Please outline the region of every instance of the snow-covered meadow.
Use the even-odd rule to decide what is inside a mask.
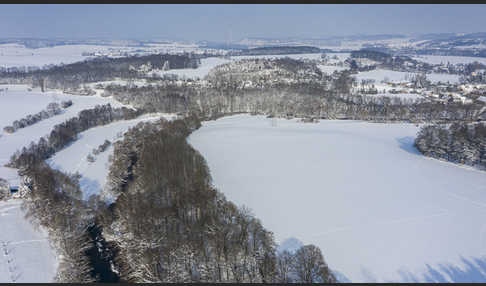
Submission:
[[[164,71],[158,71],[154,73],[161,76],[167,74],[176,75],[181,78],[202,79],[208,74],[210,70],[219,65],[224,64],[231,61],[220,57],[211,57],[209,58],[205,58],[201,59],[201,64],[195,69],[191,68],[183,69],[175,69]]]
[[[476,61],[482,63],[482,64],[486,64],[486,58],[482,57],[475,57],[453,56],[446,56],[426,55],[423,55],[419,56],[414,56],[412,57],[413,59],[431,64],[448,64],[446,63],[455,64],[465,64],[472,63]]]
[[[38,90],[28,91],[28,87],[24,85],[0,85],[0,88],[9,89],[0,93],[0,178],[15,180],[16,175],[16,171],[3,166],[9,161],[11,155],[25,146],[28,146],[32,141],[37,142],[41,137],[49,134],[53,126],[61,123],[77,115],[82,110],[92,108],[96,106],[109,103],[114,107],[120,107],[122,104],[109,97],[105,98],[97,96],[85,96],[69,95],[54,91],[42,93]],[[47,104],[51,102],[60,102],[64,100],[72,100],[73,104],[70,108],[65,109],[63,113],[41,121],[27,127],[19,129],[15,133],[9,134],[3,131],[4,126],[11,125],[13,121],[25,117],[26,115],[36,113],[46,108]]]
[[[358,81],[371,79],[376,81],[377,84],[383,81],[398,83],[403,82],[407,82],[407,75],[411,73],[404,72],[381,69],[376,69],[371,71],[361,72],[356,75],[355,76]],[[434,83],[442,82],[444,83],[448,82],[453,83],[459,83],[459,76],[454,74],[429,73],[431,74],[426,74],[427,79]]]
[[[56,273],[58,261],[54,251],[51,247],[48,240],[47,235],[44,231],[34,228],[34,226],[24,218],[24,212],[20,210],[21,200],[11,200],[6,202],[0,202],[0,224],[1,228],[0,237],[0,283],[10,283],[14,282],[21,283],[46,283],[53,282]]]
[[[113,153],[114,149],[113,145],[95,157],[95,162],[88,162],[87,157],[91,152],[106,140],[108,140],[113,143],[122,138],[122,136],[129,128],[134,126],[143,121],[154,121],[163,117],[169,120],[176,118],[174,114],[166,114],[159,113],[155,114],[148,114],[135,119],[115,122],[110,124],[89,129],[79,134],[79,138],[75,142],[64,149],[58,152],[51,158],[47,160],[50,166],[64,172],[73,173],[77,172],[81,175],[80,186],[83,193],[83,197],[86,201],[91,195],[96,194],[101,195],[110,202],[111,198],[107,193],[103,192],[109,170],[109,156]]]
[[[424,157],[412,146],[418,127],[411,124],[383,124],[354,121],[322,121],[318,123],[300,123],[295,120],[276,119],[276,126],[263,116],[238,115],[207,122],[187,139],[207,160],[216,186],[231,200],[238,204],[250,207],[267,228],[274,232],[277,240],[281,242],[290,237],[296,237],[305,244],[312,243],[320,247],[328,264],[344,281],[361,282],[413,282],[417,281],[440,282],[486,282],[486,172],[476,170]]]
[[[86,59],[89,56],[82,56],[83,52],[108,52],[110,48],[116,48],[111,46],[89,45],[65,45],[35,49],[27,48],[25,46],[17,44],[2,44],[0,47],[0,67],[8,67],[31,66],[41,67],[45,65],[54,64],[68,64]]]

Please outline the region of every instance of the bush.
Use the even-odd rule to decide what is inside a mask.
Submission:
[[[87,161],[91,163],[95,162],[96,159],[90,154],[89,154],[86,159],[87,159]]]
[[[15,130],[13,126],[7,126],[3,128],[4,132],[9,133],[14,133],[15,131]]]
[[[72,100],[68,100],[66,101],[62,101],[61,104],[62,108],[67,108],[71,106],[72,106],[73,103]]]

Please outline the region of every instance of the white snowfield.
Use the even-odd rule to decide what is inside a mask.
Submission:
[[[376,83],[380,83],[382,81],[393,82],[397,83],[402,82],[408,82],[407,78],[406,80],[407,74],[414,74],[412,73],[402,72],[383,69],[377,69],[373,70],[364,72],[360,72],[357,74],[355,76],[358,81],[365,79],[372,79],[376,81]],[[454,74],[449,74],[431,73],[426,75],[427,79],[434,83],[440,82],[447,83],[445,82],[455,83],[459,83],[459,76]]]
[[[327,74],[331,74],[335,71],[342,71],[348,69],[345,67],[336,66],[330,65],[318,65],[318,68],[323,72]]]
[[[187,139],[207,160],[216,186],[233,202],[250,207],[267,228],[275,233],[276,239],[281,242],[290,237],[296,237],[305,244],[313,243],[320,247],[329,266],[339,274],[340,280],[356,282],[486,282],[486,172],[456,165],[422,156],[412,145],[419,127],[411,124],[382,124],[357,121],[321,121],[317,123],[299,123],[295,120],[276,119],[276,126],[263,116],[238,115],[207,122]]]
[[[218,57],[212,57],[208,58],[201,59],[201,64],[195,69],[190,68],[184,69],[173,69],[165,71],[156,71],[155,73],[161,76],[167,74],[177,75],[177,76],[182,78],[201,79],[205,77],[208,74],[210,70],[219,65],[224,64],[231,61],[226,59]]]
[[[21,200],[11,200],[6,202],[0,202],[0,224],[1,228],[0,235],[0,283],[48,283],[53,281],[56,273],[58,262],[53,250],[50,245],[48,240],[47,235],[44,231],[35,229],[33,225],[24,218],[24,212],[20,210]]]
[[[66,45],[42,48],[35,49],[27,48],[25,46],[17,44],[2,44],[0,47],[0,67],[8,67],[31,66],[41,67],[45,65],[54,64],[67,64],[83,60],[89,57],[81,55],[84,52],[107,52],[111,48],[118,48],[111,46],[89,45]]]
[[[431,64],[442,64],[446,65],[447,63],[454,64],[466,64],[471,63],[476,61],[481,63],[486,64],[486,58],[482,57],[475,57],[453,56],[442,56],[426,55],[422,55],[420,56],[413,56],[412,58],[419,61],[425,62]]]
[[[114,107],[119,107],[123,105],[111,98],[105,98],[97,96],[85,96],[69,95],[58,92],[51,92],[41,93],[39,90],[29,91],[27,86],[0,85],[0,88],[9,89],[0,93],[0,178],[15,180],[15,171],[4,166],[9,160],[11,155],[25,146],[27,147],[32,141],[36,142],[42,137],[50,134],[52,127],[78,115],[81,110],[92,108],[96,106],[109,103]],[[72,100],[73,104],[70,108],[64,109],[63,113],[38,122],[30,126],[19,129],[14,133],[10,134],[3,132],[3,126],[11,125],[13,121],[25,117],[26,115],[36,113],[46,108],[47,104],[51,102],[60,102],[65,100]]]
[[[424,97],[419,94],[409,93],[399,93],[395,94],[387,92],[383,93],[373,94],[367,94],[364,96],[378,97],[382,96],[387,97],[395,97],[403,99],[408,99],[406,100],[414,101],[419,99],[423,99]]]
[[[174,119],[176,115],[172,114],[157,113],[155,114],[148,114],[132,120],[117,121],[107,125],[92,128],[79,134],[79,138],[66,148],[58,152],[51,158],[47,160],[48,164],[52,167],[68,173],[73,173],[77,172],[81,175],[80,186],[83,193],[83,199],[87,200],[91,195],[100,194],[105,199],[109,201],[112,199],[108,193],[103,192],[109,170],[109,156],[113,154],[114,150],[113,145],[98,155],[93,155],[96,160],[92,163],[87,161],[87,156],[92,153],[93,149],[104,143],[106,139],[113,143],[121,138],[124,133],[130,128],[144,121],[154,121],[163,117],[169,120]]]

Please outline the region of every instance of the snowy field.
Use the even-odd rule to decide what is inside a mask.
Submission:
[[[380,69],[376,69],[371,71],[361,72],[356,75],[355,76],[358,81],[365,79],[372,79],[379,83],[385,79],[390,82],[394,82],[397,83],[410,81],[406,79],[407,74],[411,73]],[[449,74],[430,73],[426,75],[427,79],[435,83],[439,82],[443,82],[458,83],[459,81],[459,75]]]
[[[475,57],[453,56],[442,56],[426,55],[423,55],[419,56],[413,56],[412,58],[419,61],[425,62],[431,64],[448,64],[446,63],[455,64],[461,64],[459,63],[466,64],[471,63],[476,61],[481,63],[486,64],[486,58],[482,57]]]
[[[419,94],[409,93],[401,93],[393,94],[395,93],[384,92],[386,93],[371,94],[367,94],[364,96],[378,97],[382,96],[389,97],[394,97],[403,99],[407,99],[411,101],[415,101],[419,99],[423,99],[424,97]]]
[[[161,76],[165,74],[173,74],[179,76],[177,77],[195,79],[197,78],[202,79],[208,74],[210,70],[219,65],[224,64],[231,61],[223,58],[214,57],[207,58],[201,59],[201,63],[198,68],[194,69],[190,68],[186,69],[174,69],[166,71],[158,71],[154,73]]]
[[[14,282],[23,283],[45,283],[52,282],[56,272],[58,264],[54,250],[50,246],[46,233],[42,231],[34,229],[33,225],[24,218],[24,213],[20,210],[21,200],[11,200],[7,202],[0,202],[0,224],[1,228],[0,237],[0,283],[10,283]]]
[[[50,92],[42,93],[38,90],[28,91],[27,86],[13,85],[0,85],[0,88],[8,88],[8,91],[0,92],[0,178],[14,180],[17,176],[14,170],[2,166],[8,162],[11,155],[25,146],[28,146],[33,141],[37,142],[42,136],[48,135],[51,131],[53,126],[61,123],[77,115],[82,110],[92,108],[97,105],[110,103],[114,107],[119,107],[123,105],[111,98],[104,98],[96,96],[85,96],[69,95],[58,92]],[[47,104],[51,102],[59,102],[69,99],[73,101],[73,105],[66,109],[65,108],[63,113],[41,121],[27,127],[19,129],[15,133],[9,134],[3,131],[4,126],[11,125],[13,121],[25,117],[26,115],[36,113],[46,108]]]
[[[331,74],[335,71],[342,71],[348,69],[345,67],[336,66],[330,65],[318,65],[318,68],[323,72],[327,74]]]
[[[0,47],[0,67],[29,66],[34,66],[41,67],[50,64],[59,64],[63,63],[66,64],[84,60],[88,56],[82,56],[82,52],[96,52],[101,51],[106,52],[111,48],[118,48],[116,47],[108,46],[86,45],[67,45],[33,49],[27,48],[22,45],[16,44],[2,44]]]
[[[87,161],[87,156],[96,148],[107,140],[114,142],[122,138],[121,135],[126,132],[129,128],[134,126],[143,121],[154,121],[163,117],[169,120],[175,118],[175,114],[166,114],[159,113],[155,114],[148,114],[132,120],[119,121],[103,126],[95,127],[81,133],[76,141],[64,149],[58,152],[51,158],[47,160],[50,166],[64,172],[73,173],[78,172],[82,176],[80,180],[80,186],[83,193],[83,197],[86,201],[92,194],[101,194],[106,200],[111,200],[107,193],[102,192],[105,186],[107,177],[109,170],[109,155],[113,154],[114,148],[112,144],[106,151],[94,156],[96,161],[91,163]]]
[[[486,173],[425,157],[419,154],[412,145],[419,128],[411,124],[383,124],[354,121],[322,121],[316,124],[299,123],[294,120],[277,119],[276,128],[263,116],[238,115],[204,123],[203,127],[193,133],[188,140],[207,160],[216,186],[237,204],[249,206],[268,229],[274,232],[279,242],[294,236],[305,244],[312,243],[318,245],[330,267],[342,275],[340,280],[356,282],[410,282],[414,281],[441,282],[486,282]]]

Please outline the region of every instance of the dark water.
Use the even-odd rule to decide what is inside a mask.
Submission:
[[[113,283],[120,282],[120,278],[118,274],[112,271],[111,267],[111,263],[116,256],[116,250],[112,247],[106,241],[103,237],[101,228],[96,224],[94,224],[88,228],[89,235],[93,241],[93,246],[85,253],[89,256],[91,265],[93,270],[91,272],[92,277],[96,279],[97,282]]]

